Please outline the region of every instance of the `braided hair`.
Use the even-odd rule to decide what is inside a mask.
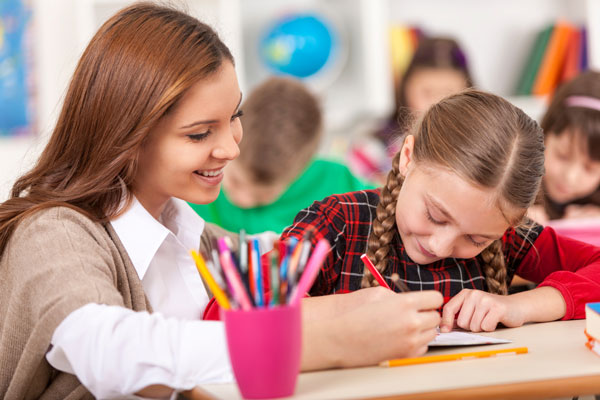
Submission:
[[[532,205],[539,189],[544,171],[544,153],[543,134],[539,125],[521,110],[500,97],[477,90],[467,90],[444,99],[431,107],[412,129],[415,139],[413,156],[415,161],[440,166],[455,172],[462,178],[477,186],[494,189],[496,193],[496,204],[511,226],[519,225],[528,207]],[[400,171],[400,151],[395,156],[385,185],[381,188],[380,197],[368,242],[367,256],[382,274],[386,271],[391,242],[397,230],[395,214],[397,201],[404,179]],[[507,275],[501,240],[495,240],[480,253],[488,291],[499,294],[507,294]],[[363,287],[378,285],[369,270],[365,267],[362,282]],[[509,219],[506,210],[519,210],[517,218]]]

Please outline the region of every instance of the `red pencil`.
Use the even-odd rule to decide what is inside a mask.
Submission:
[[[383,277],[373,264],[366,254],[362,254],[360,258],[370,271],[380,285],[381,286],[391,290],[390,286],[387,284]]]

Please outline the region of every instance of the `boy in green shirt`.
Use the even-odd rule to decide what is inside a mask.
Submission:
[[[244,134],[240,147],[240,156],[229,163],[225,173],[221,193],[215,202],[204,205],[191,204],[195,211],[208,222],[212,222],[229,231],[238,231],[243,228],[251,234],[267,231],[279,233],[292,222],[298,211],[329,195],[375,187],[356,178],[345,165],[333,161],[314,158],[322,134],[322,113],[317,99],[298,81],[289,78],[273,77],[255,89],[242,106],[245,114],[241,117]]]

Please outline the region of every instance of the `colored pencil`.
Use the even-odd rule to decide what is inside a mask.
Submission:
[[[401,281],[398,274],[396,273],[395,273],[391,275],[391,279],[397,289],[401,292],[408,292],[410,291],[409,287],[405,283]]]
[[[519,347],[517,348],[511,348],[462,353],[439,355],[426,356],[413,358],[395,359],[381,362],[379,365],[385,367],[390,367],[410,365],[458,360],[489,357],[507,355],[515,355],[528,353],[528,347]]]
[[[250,241],[252,245],[252,263],[254,271],[255,283],[255,302],[256,306],[261,307],[264,305],[263,274],[262,271],[263,271],[261,262],[259,240],[255,238]]]
[[[232,255],[225,241],[225,237],[218,240],[219,249],[221,253],[220,258],[221,265],[231,288],[233,296],[238,302],[243,310],[249,310],[252,308],[252,304],[236,267],[233,262]]]
[[[216,282],[206,265],[204,258],[198,253],[194,250],[191,250],[190,253],[195,262],[197,268],[203,280],[204,280],[214,296],[219,305],[224,309],[227,310],[231,308],[227,297],[223,291]]]
[[[377,281],[379,285],[388,289],[391,289],[389,285],[386,282],[381,274],[376,268],[366,254],[362,254],[360,258],[368,269],[369,269],[371,273]]]
[[[320,239],[317,243],[315,247],[304,271],[299,281],[297,286],[295,286],[289,300],[289,304],[293,306],[298,304],[305,293],[309,291],[319,272],[322,264],[330,250],[331,249],[329,243],[326,239]]]

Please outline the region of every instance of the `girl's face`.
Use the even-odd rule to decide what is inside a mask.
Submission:
[[[174,109],[162,118],[158,124],[151,130],[139,156],[139,166],[133,187],[134,194],[146,209],[156,218],[170,197],[176,197],[193,203],[206,204],[215,200],[219,193],[224,167],[239,155],[239,143],[242,137],[242,129],[238,110],[241,100],[241,95],[234,68],[231,62],[225,61],[219,70],[207,78],[197,83],[188,90]]]
[[[436,103],[446,96],[459,92],[465,89],[467,85],[465,77],[463,73],[457,70],[449,68],[428,68],[424,67],[414,71],[410,78],[406,83],[405,90],[405,96],[408,107],[418,114],[422,113],[428,109],[432,104]]]
[[[545,190],[550,199],[558,203],[567,203],[586,196],[596,191],[600,184],[600,162],[590,158],[585,138],[579,134],[566,130],[559,134],[548,133],[545,137],[545,171],[544,182]]]
[[[403,243],[410,258],[418,264],[428,264],[446,258],[473,258],[494,240],[502,237],[505,231],[509,228],[509,224],[496,204],[495,192],[491,189],[483,188],[475,186],[445,168],[433,166],[425,166],[415,163],[412,157],[414,137],[408,136],[401,151],[400,172],[405,178],[399,194],[396,209],[396,223]]]

